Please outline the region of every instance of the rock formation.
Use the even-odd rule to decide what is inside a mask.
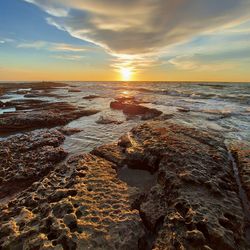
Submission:
[[[0,221],[0,246],[4,249],[118,249],[137,249],[139,240],[143,235],[144,231],[144,227],[139,215],[138,210],[130,208],[133,198],[136,194],[136,189],[129,187],[118,179],[113,164],[103,159],[90,154],[85,154],[69,159],[67,163],[59,167],[53,171],[40,182],[34,183],[26,192],[21,194],[18,198],[13,200],[6,205],[2,205]]]
[[[98,95],[87,95],[89,96],[84,96],[83,99],[90,100],[97,99],[95,98],[100,98],[100,96]]]
[[[162,112],[156,109],[150,108],[140,105],[140,102],[136,101],[134,97],[123,97],[119,98],[116,98],[116,100],[111,102],[110,104],[110,108],[118,110],[122,110],[124,114],[128,116],[129,117],[140,116],[142,120],[146,120],[154,118],[159,116],[163,113]]]
[[[237,188],[227,150],[220,135],[203,132],[175,124],[158,122],[151,122],[134,128],[128,135],[121,137],[119,143],[100,147],[94,150],[93,153],[115,163],[120,167],[125,164],[132,168],[138,168],[158,173],[158,182],[147,194],[143,194],[137,207],[145,224],[155,237],[153,243],[144,242],[146,247],[154,249],[247,249],[244,238],[244,216],[240,200],[237,193]]]
[[[0,199],[4,198],[28,187],[34,182],[37,181],[49,173],[55,166],[55,164],[59,162],[65,158],[67,154],[60,146],[64,140],[64,136],[56,130],[46,130],[44,131],[39,131],[27,133],[19,136],[13,136],[6,140],[0,142],[0,167],[1,165],[0,174]]]
[[[9,114],[4,114],[0,115],[0,131],[3,132],[20,131],[28,129],[33,128],[54,127],[60,125],[64,125],[71,121],[83,116],[87,116],[92,115],[99,112],[96,110],[90,110],[78,107],[68,103],[64,102],[54,102],[54,103],[37,100],[27,99],[29,100],[22,100],[14,101],[6,103],[6,106],[13,106],[18,110]]]
[[[227,149],[223,142],[223,138],[216,134],[205,132],[164,121],[154,121],[137,126],[115,143],[96,148],[91,153],[70,157],[66,163],[59,165],[39,181],[35,182],[27,189],[9,201],[2,203],[0,214],[0,248],[5,249],[153,249],[157,250],[170,249],[250,249],[245,240],[244,230],[244,216]],[[153,183],[150,189],[140,189],[130,186],[119,179],[116,172],[125,165],[130,168],[148,171],[157,175],[157,183]]]

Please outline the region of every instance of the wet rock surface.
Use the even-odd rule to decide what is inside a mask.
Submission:
[[[0,116],[0,134],[8,134],[13,132],[30,130],[39,128],[54,127],[64,125],[83,116],[89,116],[98,113],[99,111],[95,109],[88,109],[72,104],[67,101],[63,101],[63,99],[69,97],[65,93],[68,85],[63,83],[49,82],[40,82],[36,83],[14,83],[8,84],[0,83],[0,94],[3,100],[0,104],[0,108],[5,108]],[[73,91],[78,89],[72,87]]]
[[[39,131],[27,133],[19,136],[13,136],[4,141],[0,141],[0,164],[1,168],[0,171],[0,199],[4,198],[23,189],[24,189],[34,182],[39,180],[55,167],[56,164],[65,158],[67,154],[60,146],[64,140],[64,136],[57,130],[47,130],[43,131]]]
[[[138,126],[120,138],[118,142],[96,148],[90,153],[71,157],[63,164],[52,170],[39,181],[35,182],[27,189],[11,200],[0,205],[0,248],[9,249],[160,249],[249,249],[244,235],[244,214],[238,194],[238,191],[227,149],[220,135],[206,132],[165,121],[153,121]],[[152,182],[150,187],[146,181],[147,188],[139,188],[120,180],[118,173],[125,168],[147,171],[155,176],[157,180]]]
[[[140,105],[140,102],[135,100],[135,98],[133,97],[120,97],[122,98],[118,98],[110,103],[110,108],[118,110],[122,110],[124,114],[128,116],[130,118],[136,116],[140,116],[142,120],[148,120],[159,116],[163,113],[162,112],[156,109],[150,108]]]
[[[64,102],[52,102],[54,103],[38,100],[27,99],[29,100],[17,100],[6,103],[9,106],[16,107],[17,111],[8,114],[4,114],[0,115],[0,133],[4,133],[14,131],[20,131],[28,129],[40,128],[47,127],[52,127],[60,125],[64,125],[71,121],[83,116],[87,116],[92,115],[98,113],[98,111],[93,109],[88,109],[80,108],[74,105]]]

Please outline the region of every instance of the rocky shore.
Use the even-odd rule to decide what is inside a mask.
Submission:
[[[14,131],[23,131],[29,129],[41,128],[46,127],[53,127],[66,124],[74,120],[83,116],[87,116],[92,115],[98,113],[98,110],[81,108],[66,102],[55,102],[53,103],[44,101],[28,99],[29,100],[25,100],[11,101],[4,104],[8,107],[15,107],[16,111],[0,115],[0,134],[9,132]]]
[[[0,249],[166,249],[249,249],[245,234],[245,218],[238,192],[231,161],[222,137],[215,133],[206,132],[165,121],[152,121],[137,126],[114,143],[96,148],[90,153],[71,156],[59,164],[66,156],[66,152],[59,147],[65,137],[55,129],[41,132],[30,132],[20,136],[13,136],[2,142],[0,160],[6,177],[1,180],[1,190],[0,217]],[[139,185],[131,185],[123,181],[118,173],[123,168],[133,169],[142,171],[142,176],[136,181],[142,182],[144,172],[156,176],[157,181],[146,187]],[[28,186],[24,185],[23,189],[10,193],[8,187],[18,179],[20,184],[29,182]]]
[[[236,143],[228,147],[224,144],[224,138],[219,134],[210,130],[199,130],[177,122],[173,119],[177,113],[165,113],[152,107],[145,99],[132,96],[119,96],[109,99],[97,94],[83,93],[81,88],[60,83],[41,82],[43,83],[23,83],[21,90],[18,84],[0,84],[0,108],[5,111],[0,114],[0,135],[7,136],[0,139],[0,249],[55,249],[59,250],[92,249],[138,249],[142,250],[189,249],[205,250],[214,249],[241,250],[250,249],[250,184],[249,145]],[[88,116],[99,129],[113,131],[132,121],[140,124],[114,142],[96,147],[90,152],[82,147],[79,154],[68,153],[65,149],[65,143],[71,136],[81,139],[86,130],[84,116]],[[188,116],[192,112],[187,108],[177,108],[175,112]],[[105,112],[100,111],[99,119],[94,115],[102,108],[95,101],[100,101],[105,107]],[[79,118],[74,122],[77,126],[68,123]],[[140,120],[149,120],[145,124]]]

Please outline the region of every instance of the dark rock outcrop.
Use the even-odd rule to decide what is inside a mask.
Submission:
[[[83,99],[90,100],[97,99],[95,98],[100,98],[100,96],[98,95],[87,95],[89,96],[84,96]]]
[[[140,116],[142,120],[146,120],[154,118],[159,116],[163,113],[162,112],[156,109],[150,108],[140,105],[138,101],[134,100],[136,99],[132,97],[120,97],[122,98],[118,98],[110,103],[110,108],[118,110],[122,110],[124,114],[128,116],[129,117]]]
[[[59,87],[62,88],[68,85],[64,83],[50,82],[36,82],[34,85],[34,82],[18,83],[6,83],[2,82],[1,84],[0,82],[0,95],[5,95],[3,94],[10,93],[23,94],[28,93],[33,95],[33,97],[40,96],[55,96],[57,95],[49,92],[52,92]],[[19,89],[21,88],[22,90]]]
[[[64,102],[56,102],[52,103],[39,100],[21,100],[9,102],[7,105],[16,107],[17,111],[10,114],[4,114],[0,115],[0,129],[1,133],[15,131],[20,131],[28,129],[41,128],[48,127],[52,127],[60,125],[64,125],[71,121],[83,116],[87,116],[92,115],[99,112],[96,110],[90,110],[78,107],[68,103]]]

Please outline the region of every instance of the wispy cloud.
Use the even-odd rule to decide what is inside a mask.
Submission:
[[[0,38],[0,44],[12,43],[16,41],[15,40],[10,38]]]
[[[68,12],[68,10],[64,8],[66,7],[60,8],[56,3],[52,4],[55,6],[50,6],[49,2],[51,1],[45,0],[40,1],[32,0],[23,0],[26,2],[34,4],[41,8],[49,14],[54,16],[61,17],[67,16]],[[52,0],[51,2],[53,2]]]
[[[40,49],[45,48],[47,46],[47,42],[41,41],[32,41],[34,42],[29,42],[21,43],[17,45],[17,48],[27,48]]]
[[[52,51],[74,52],[83,52],[88,50],[88,48],[83,46],[79,46],[70,44],[62,43],[55,43],[44,41],[33,41],[31,42],[27,42],[19,43],[17,46],[17,48],[24,48],[39,49],[43,49],[48,50],[54,52]]]
[[[48,23],[62,30],[66,31],[73,36],[93,43],[101,47],[111,55],[115,57],[113,67],[120,67],[126,65],[136,67],[144,67],[150,63],[155,62],[157,58],[167,51],[168,47],[180,43],[186,42],[198,35],[205,34],[213,34],[218,30],[228,29],[245,21],[250,18],[250,0],[196,0],[130,0],[74,0],[70,1],[62,0],[24,0],[28,2],[35,4],[51,15],[47,20]],[[192,67],[192,64],[186,67]]]
[[[64,59],[69,60],[71,60],[78,61],[82,59],[83,57],[84,59],[84,56],[76,55],[54,55],[53,58],[61,59],[66,60]]]
[[[54,44],[54,46],[52,46],[52,50],[62,51],[77,52],[82,52],[87,50],[87,49],[81,46],[76,46],[68,44]]]
[[[233,68],[234,66],[235,65],[225,62],[221,62],[211,63],[209,64],[203,61],[198,60],[195,56],[190,56],[182,55],[184,56],[180,56],[173,58],[170,60],[168,62],[173,65],[178,69],[182,70],[195,71],[219,71]]]

